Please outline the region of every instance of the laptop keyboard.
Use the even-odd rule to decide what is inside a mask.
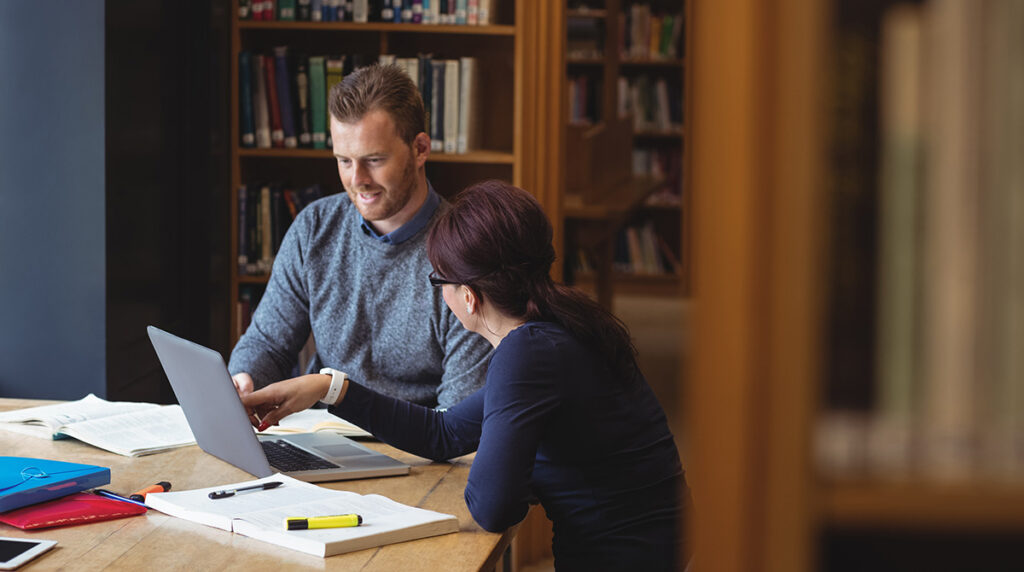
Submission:
[[[279,440],[272,441],[260,441],[270,465],[282,472],[289,472],[334,468],[338,468],[338,465],[310,453],[285,441]]]

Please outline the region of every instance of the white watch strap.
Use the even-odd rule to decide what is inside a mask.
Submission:
[[[325,396],[319,401],[331,406],[335,405],[341,393],[347,378],[347,374],[329,367],[327,368],[322,368],[319,373],[323,375],[331,375],[331,384]]]

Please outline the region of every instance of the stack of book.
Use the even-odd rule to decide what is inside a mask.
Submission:
[[[268,183],[266,184],[242,185],[237,191],[238,209],[238,269],[240,275],[261,275],[269,273],[282,240],[291,223],[304,207],[323,196],[320,186],[316,184],[299,189],[286,188],[281,183]]]

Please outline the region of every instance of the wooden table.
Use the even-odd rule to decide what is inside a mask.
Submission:
[[[326,570],[493,570],[515,533],[515,527],[502,534],[484,532],[473,520],[462,497],[473,456],[462,457],[449,463],[434,463],[374,441],[366,444],[412,466],[408,476],[321,483],[325,487],[364,494],[377,493],[408,505],[455,515],[460,523],[460,532],[324,558],[319,558],[210,527],[164,515],[152,509],[145,515],[110,521],[28,532],[0,523],[0,536],[58,540],[58,546],[21,569],[47,570],[61,568],[77,570],[123,569],[138,570],[237,570],[309,569]],[[171,482],[175,491],[250,480],[255,477],[192,446],[134,459],[114,454],[71,439],[51,441],[0,430],[1,455],[44,458],[110,467],[111,476],[110,490],[127,494],[162,480]],[[47,404],[53,402],[0,398],[0,411]]]

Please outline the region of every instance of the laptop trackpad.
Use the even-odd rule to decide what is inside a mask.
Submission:
[[[344,457],[351,457],[368,455],[372,453],[350,442],[346,439],[336,434],[324,433],[289,434],[288,439],[296,444],[316,451],[326,456],[335,458]]]
[[[340,444],[336,445],[316,445],[311,447],[329,457],[348,457],[366,455],[370,454],[370,453],[357,447],[347,444]]]

